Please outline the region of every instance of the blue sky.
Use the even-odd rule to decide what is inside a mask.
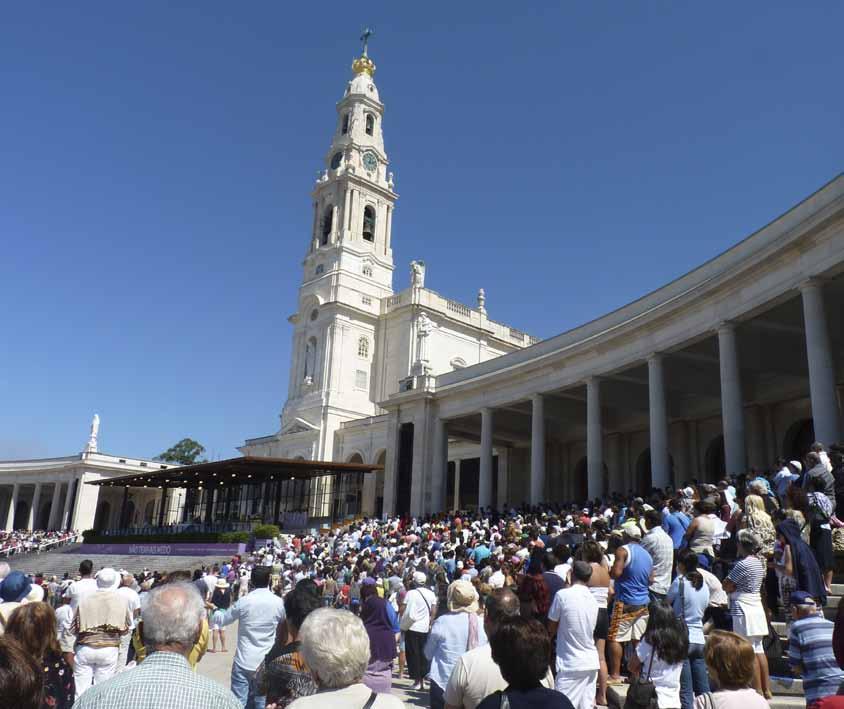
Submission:
[[[376,26],[371,49],[385,111],[384,135],[401,196],[392,227],[397,290],[406,286],[409,260],[426,260],[429,287],[470,304],[484,286],[490,317],[545,338],[607,312],[684,273],[759,228],[842,171],[844,95],[841,91],[843,5],[839,3],[504,2],[234,3],[207,0],[200,2],[16,3],[4,8],[0,33],[0,323],[0,458],[73,454],[82,448],[93,412],[102,417],[101,448],[114,453],[151,457],[186,435],[200,440],[214,458],[231,456],[244,438],[275,432],[288,378],[290,324],[310,227],[309,191],[331,139],[335,114],[364,23]]]

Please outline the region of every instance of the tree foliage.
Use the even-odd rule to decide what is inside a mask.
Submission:
[[[205,448],[198,442],[190,438],[184,438],[158,456],[156,460],[184,465],[190,465],[196,463],[207,462],[205,458],[201,457],[205,452]]]

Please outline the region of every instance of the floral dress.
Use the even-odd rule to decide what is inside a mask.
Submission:
[[[44,692],[41,708],[71,709],[75,699],[75,686],[73,672],[65,660],[61,655],[49,654],[43,659],[44,685]]]

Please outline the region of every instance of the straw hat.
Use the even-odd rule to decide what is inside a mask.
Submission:
[[[447,592],[447,606],[450,612],[456,612],[477,613],[478,609],[478,593],[470,582],[465,580],[460,579],[451,583]]]
[[[229,584],[225,578],[218,578],[215,585],[216,588],[225,589],[229,587]]]

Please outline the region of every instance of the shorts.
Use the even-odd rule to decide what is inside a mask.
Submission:
[[[217,631],[222,630],[223,627],[222,622],[224,618],[225,614],[225,610],[217,609],[212,612],[211,619],[211,623],[210,630],[215,630]]]
[[[75,636],[69,633],[59,633],[59,643],[62,653],[74,653],[74,648],[76,639]]]
[[[607,640],[609,629],[609,616],[607,608],[599,608],[596,624],[593,637],[594,641]]]
[[[764,636],[751,636],[747,635],[744,615],[732,615],[733,625],[733,632],[743,637],[749,641],[753,648],[755,654],[765,654],[763,644]]]
[[[645,633],[648,617],[648,606],[627,605],[617,600],[614,605],[609,627],[608,640],[621,643],[640,640]]]

